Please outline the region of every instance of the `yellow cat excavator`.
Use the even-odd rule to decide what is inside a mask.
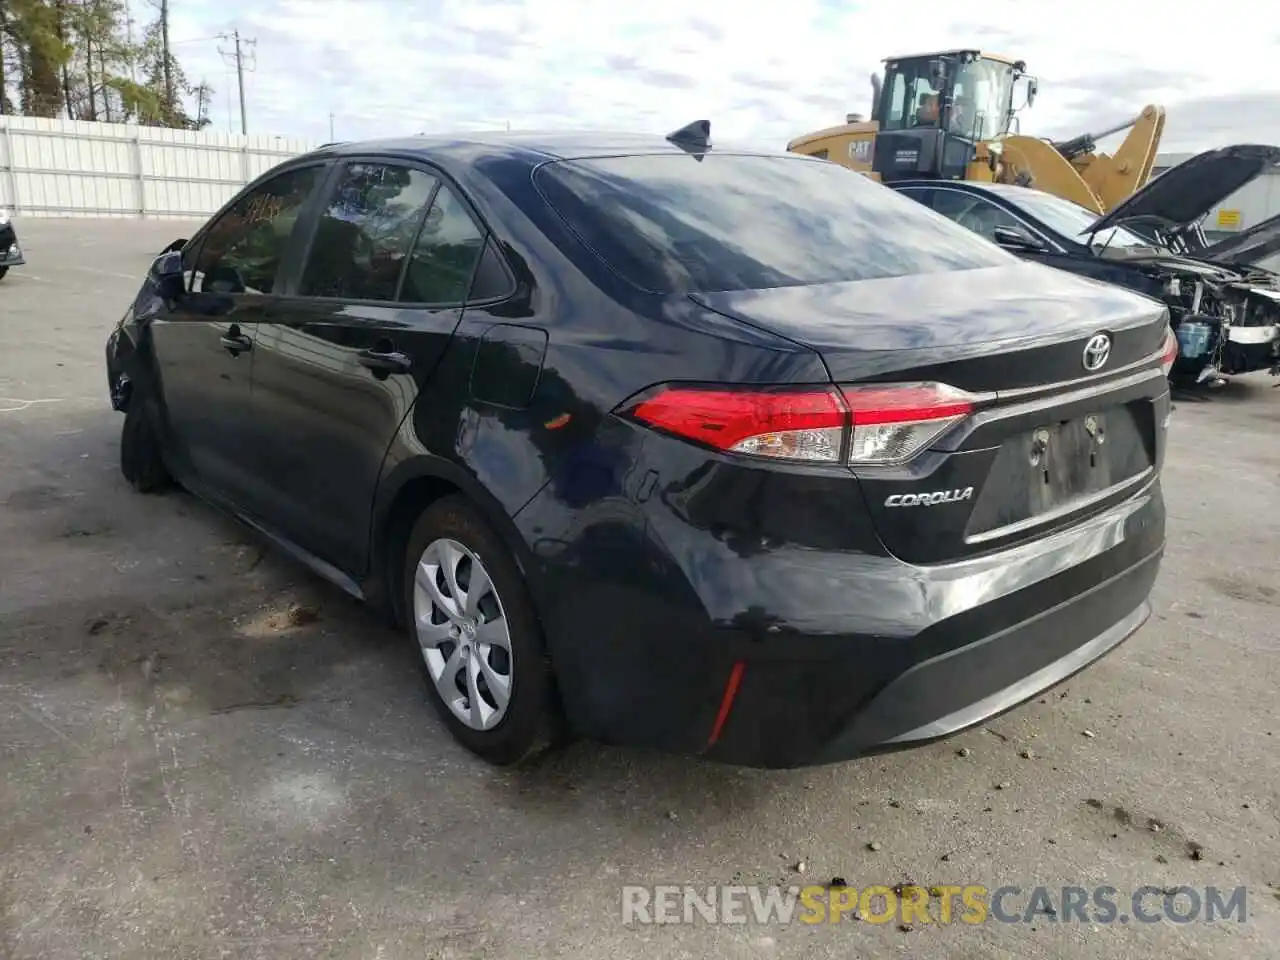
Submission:
[[[1165,108],[1149,104],[1136,117],[1108,129],[1057,142],[1019,134],[1018,111],[1033,104],[1039,86],[1022,61],[973,48],[895,57],[885,60],[884,80],[872,75],[872,114],[869,121],[851,113],[844,124],[806,134],[788,143],[789,151],[825,158],[883,181],[926,178],[977,180],[1024,184],[1067,198],[1097,213],[1106,213],[1149,181],[1165,123]],[[1114,154],[1098,153],[1096,141],[1129,128],[1129,133]],[[1023,102],[1015,107],[1015,91]]]

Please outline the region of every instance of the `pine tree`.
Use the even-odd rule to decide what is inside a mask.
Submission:
[[[9,97],[8,82],[10,74],[8,57],[10,48],[9,13],[7,0],[0,0],[0,114],[13,114],[13,104]]]
[[[168,0],[151,0],[158,15],[135,44],[130,35],[125,0],[0,0],[0,112],[14,113],[15,100],[26,115],[118,122],[200,129],[208,125],[208,111],[212,90],[206,83],[192,88],[168,44]],[[190,116],[185,105],[186,97],[196,96],[196,118]]]
[[[56,117],[63,107],[65,98],[60,73],[62,67],[70,58],[72,51],[70,44],[60,37],[59,10],[51,0],[8,0],[8,32],[12,43],[17,48],[21,91],[21,106],[24,116]]]
[[[186,112],[182,98],[191,94],[193,90],[176,58],[168,48],[167,25],[163,14],[148,26],[142,40],[139,63],[144,75],[143,85],[150,95],[147,99],[147,113],[138,117],[139,122],[150,125],[186,128],[193,128],[193,122]]]

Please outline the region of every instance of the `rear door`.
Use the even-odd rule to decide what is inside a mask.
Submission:
[[[355,577],[365,571],[372,504],[385,453],[454,334],[483,243],[483,234],[441,176],[428,167],[386,159],[353,159],[339,166],[330,180],[304,260],[259,332],[253,382],[253,410],[263,437],[257,448],[258,472],[270,482],[268,516],[279,531],[305,550]]]
[[[284,256],[302,214],[324,175],[322,164],[288,169],[255,188],[215,218],[185,249],[184,262],[187,296],[159,312],[149,323],[161,387],[167,443],[179,471],[239,507],[247,507],[255,484],[250,456],[250,375],[259,323],[274,298]]]

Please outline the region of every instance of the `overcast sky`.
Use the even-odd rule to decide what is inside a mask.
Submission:
[[[779,145],[802,133],[843,121],[846,112],[869,110],[871,74],[886,56],[971,45],[1023,58],[1040,81],[1037,103],[1022,115],[1022,132],[1050,136],[1080,133],[1122,121],[1148,103],[1165,104],[1169,114],[1161,152],[1190,151],[1236,142],[1280,142],[1280,17],[1266,17],[1258,0],[1214,0],[1209,4],[1107,0],[985,0],[979,3],[900,4],[889,0],[755,0],[306,0],[170,0],[174,47],[193,83],[205,78],[215,89],[212,114],[216,129],[240,129],[234,75],[211,36],[234,28],[257,40],[253,68],[246,76],[249,131],[327,141],[331,114],[338,139],[478,128],[626,128],[665,132],[699,118],[711,119],[714,137]],[[131,0],[139,19],[148,0]]]

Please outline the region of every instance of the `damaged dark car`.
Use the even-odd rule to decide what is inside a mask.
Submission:
[[[0,208],[0,279],[4,278],[11,267],[22,265],[25,261],[10,214],[7,210]]]
[[[1170,376],[1176,384],[1221,385],[1227,376],[1262,371],[1280,374],[1280,275],[1259,264],[1280,251],[1280,216],[1272,217],[1215,243],[1208,239],[1201,224],[1212,209],[1280,161],[1280,147],[1240,145],[1206,151],[1165,172],[1102,217],[1066,199],[1028,187],[972,182],[900,181],[892,187],[1026,259],[1134,290],[1166,302],[1180,351]]]

